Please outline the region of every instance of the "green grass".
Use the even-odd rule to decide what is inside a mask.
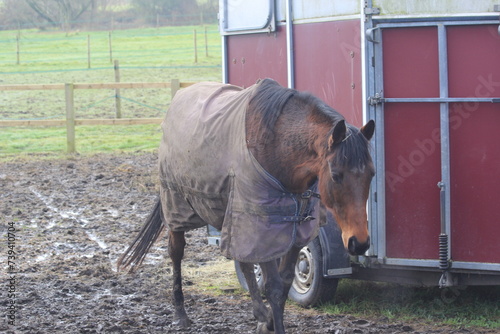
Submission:
[[[62,83],[115,82],[114,68],[109,58],[109,32],[80,32],[76,33],[21,31],[21,63],[16,66],[16,50],[15,31],[0,31],[0,84],[41,84]],[[204,27],[187,26],[189,27],[173,27],[126,30],[112,32],[113,59],[120,62],[120,81],[125,82],[168,82],[172,79],[178,79],[184,82],[192,82],[208,80],[221,81],[221,42],[216,26],[207,26],[208,57],[205,54]],[[0,119],[12,118],[33,119],[64,115],[64,91],[0,91]],[[112,116],[114,90],[80,90],[75,93],[75,105],[82,118]],[[123,89],[121,95],[136,102],[124,110],[130,110],[129,115],[144,113],[143,117],[158,117],[150,112],[158,109],[167,109],[170,97],[167,90],[139,89]],[[198,30],[198,62],[194,63],[193,29]],[[87,34],[91,36],[92,68],[87,68]]]
[[[17,31],[0,31],[0,41],[2,48],[0,55],[0,72],[8,73],[42,71],[46,72],[53,71],[87,69],[88,65],[88,40],[90,36],[91,64],[92,68],[112,67],[110,59],[109,36],[109,31],[75,32],[70,33],[58,32],[41,32],[34,30],[21,30],[20,35],[20,64],[16,66],[16,39]],[[111,33],[112,57],[120,61],[121,66],[190,66],[194,66],[194,30],[197,30],[198,60],[197,66],[220,65],[220,37],[216,25],[206,26],[207,36],[208,58],[205,54],[205,40],[204,35],[205,27],[199,26],[193,26],[150,28],[123,30],[116,30]]]
[[[109,56],[109,31],[73,32],[68,34],[54,31],[42,32],[24,29],[20,34],[20,65],[16,64],[16,31],[0,31],[0,84],[98,83],[115,81],[115,72]],[[119,60],[121,82],[169,82],[173,79],[178,79],[182,82],[221,81],[221,40],[216,25],[206,26],[208,55],[205,54],[205,27],[197,26],[150,28],[112,31],[113,59]],[[150,150],[158,146],[161,134],[155,132],[155,126],[110,126],[80,127],[76,131],[76,148],[80,154],[119,151]],[[65,119],[65,99],[63,90],[23,91],[0,91],[0,120]],[[60,154],[66,151],[65,128],[36,128],[0,128],[0,158],[10,158],[17,154]],[[163,117],[170,103],[170,89],[122,89],[122,118]],[[75,118],[115,118],[115,107],[114,90],[75,90]],[[198,51],[198,63],[194,62],[193,30],[197,29]],[[91,69],[87,68],[87,35],[91,39]]]
[[[368,282],[344,279],[339,282],[335,302],[323,305],[320,309],[326,312],[336,314],[353,314],[358,316],[378,319],[385,318],[391,321],[412,322],[418,321],[424,324],[436,324],[449,325],[455,327],[474,327],[500,329],[500,286],[465,287],[448,288],[444,289],[415,287],[404,285]]]
[[[109,125],[111,126],[78,126],[76,129],[76,148],[78,153],[83,154],[129,152],[127,153],[142,151],[148,152],[156,150],[159,145],[161,137],[161,130],[159,125],[140,125],[118,126]],[[25,127],[0,128],[0,161],[12,159],[21,155],[26,156],[41,154],[48,156],[58,157],[66,151],[66,133],[65,128],[59,127],[27,128]]]

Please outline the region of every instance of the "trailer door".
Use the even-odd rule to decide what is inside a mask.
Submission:
[[[370,46],[367,56],[371,74],[368,84],[369,116],[377,120],[375,156],[377,173],[371,205],[375,213],[371,232],[375,236],[373,251],[382,263],[397,265],[439,268],[448,263],[454,268],[493,270],[500,270],[500,254],[497,249],[500,231],[500,55],[499,22],[497,18],[477,18],[445,20],[395,21],[376,21],[367,34]],[[448,245],[439,245],[439,234],[447,235]]]

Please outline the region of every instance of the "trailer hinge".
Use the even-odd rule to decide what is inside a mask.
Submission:
[[[373,43],[378,43],[380,42],[376,40],[376,36],[375,32],[381,28],[377,27],[374,27],[376,28],[370,28],[365,31],[365,36],[367,40]]]
[[[373,96],[370,96],[368,99],[369,104],[372,106],[374,106],[380,104],[384,102],[384,98],[382,97],[381,93],[377,93]]]
[[[374,7],[365,7],[364,10],[364,14],[367,15],[379,15],[381,13],[380,8]]]

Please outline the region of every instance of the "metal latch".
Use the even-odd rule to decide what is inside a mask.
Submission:
[[[379,15],[381,11],[380,12],[380,8],[372,7],[365,7],[364,10],[364,14],[367,15]]]
[[[382,93],[376,93],[374,96],[370,96],[368,99],[369,104],[373,106],[376,105],[380,104],[384,102],[384,100],[381,94]]]

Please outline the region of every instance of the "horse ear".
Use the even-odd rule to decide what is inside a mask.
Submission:
[[[367,124],[360,129],[360,132],[364,135],[367,140],[370,140],[372,137],[374,133],[375,128],[375,124],[374,120],[370,120]]]
[[[341,142],[345,139],[346,135],[346,128],[345,121],[341,119],[334,127],[332,133],[328,141],[328,148],[331,149],[333,145]]]

